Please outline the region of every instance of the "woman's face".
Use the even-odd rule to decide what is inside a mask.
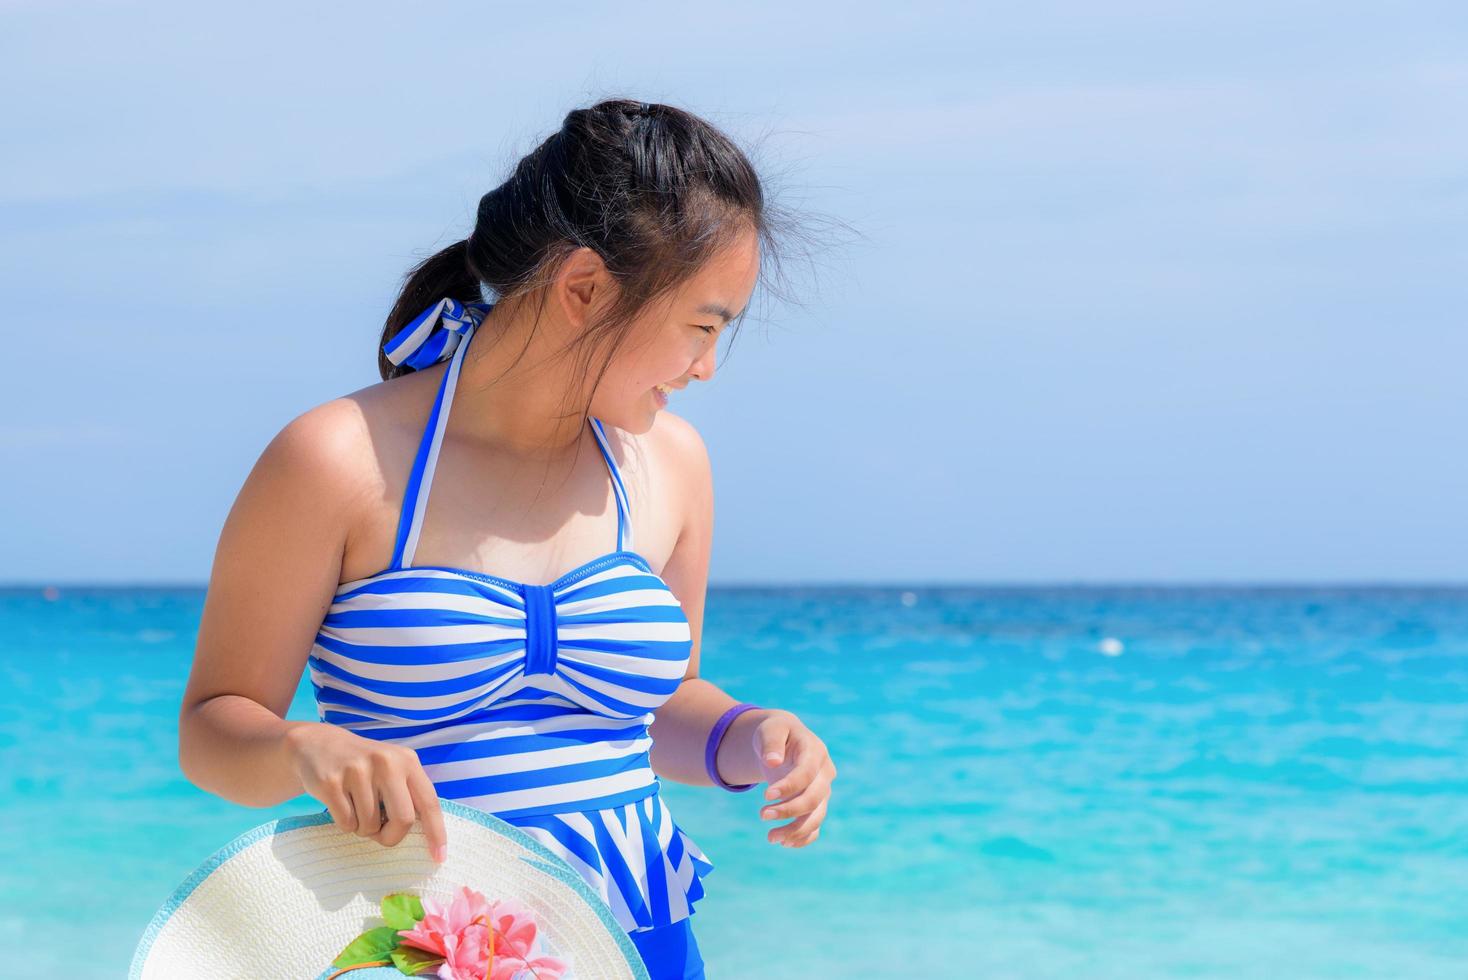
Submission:
[[[670,399],[676,403],[677,391],[694,380],[708,381],[713,378],[718,341],[730,319],[737,318],[744,310],[757,283],[759,268],[758,238],[751,229],[715,257],[665,302],[655,302],[645,318],[638,322],[626,347],[613,361],[597,390],[593,415],[633,434],[647,431],[665,404],[657,388],[667,386]]]

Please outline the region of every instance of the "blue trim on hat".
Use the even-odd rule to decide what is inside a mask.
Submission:
[[[522,854],[521,860],[570,886],[594,912],[617,941],[635,980],[651,980],[640,953],[628,934],[617,921],[603,900],[565,860],[529,834],[489,813],[452,800],[440,798],[439,804],[442,811],[470,820],[526,848],[543,860],[534,860]],[[154,942],[166,923],[196,888],[211,874],[236,854],[267,837],[333,822],[328,811],[280,818],[258,826],[240,835],[219,849],[184,880],[152,918],[137,947],[128,974],[128,980],[141,980],[143,967]]]

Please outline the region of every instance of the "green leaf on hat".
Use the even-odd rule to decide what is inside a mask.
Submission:
[[[391,951],[396,948],[399,938],[396,929],[390,926],[383,926],[369,929],[362,933],[345,948],[331,964],[337,967],[350,966],[387,960]]]
[[[412,929],[416,923],[425,916],[425,911],[419,898],[409,893],[395,893],[383,897],[381,904],[382,914],[387,925],[398,930]]]
[[[409,975],[418,975],[436,972],[439,965],[446,961],[444,957],[426,950],[403,944],[391,952],[391,960],[401,973]]]

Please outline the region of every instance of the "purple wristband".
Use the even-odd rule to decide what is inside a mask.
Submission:
[[[724,734],[737,716],[745,711],[760,707],[750,703],[738,703],[723,713],[711,730],[706,747],[705,754],[706,768],[714,784],[732,792],[742,792],[753,788],[757,783],[741,785],[729,784],[722,779],[717,771],[716,758],[719,745]]]

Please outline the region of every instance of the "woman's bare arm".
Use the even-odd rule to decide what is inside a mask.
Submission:
[[[359,414],[355,404],[337,399],[289,422],[265,449],[246,480],[224,524],[215,555],[193,663],[180,714],[179,762],[185,775],[198,787],[246,806],[269,807],[303,794],[303,786],[291,763],[292,731],[318,723],[284,721],[314,638],[337,589],[345,540],[353,506],[360,498],[360,468],[352,458],[361,442]]]
[[[710,561],[714,514],[711,466],[706,448],[695,428],[682,417],[661,412],[658,423],[668,425],[669,458],[676,474],[684,515],[676,545],[661,575],[678,599],[691,628],[692,649],[684,680],[674,694],[656,710],[650,732],[653,742],[649,760],[658,777],[683,784],[713,786],[704,766],[705,744],[716,720],[739,701],[699,675],[701,638]],[[776,710],[761,708],[740,713],[722,736],[714,764],[725,782],[750,783],[765,780],[766,773],[752,747],[752,733],[757,724]]]

